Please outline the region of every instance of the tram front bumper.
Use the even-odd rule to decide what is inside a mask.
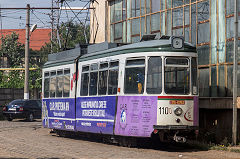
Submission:
[[[198,126],[179,125],[178,125],[155,125],[153,126],[154,130],[153,134],[157,134],[159,135],[161,140],[172,140],[172,139],[177,142],[186,142],[187,139],[196,139],[196,138],[198,134]]]
[[[182,125],[163,125],[165,126],[161,125],[155,125],[153,126],[154,130],[197,130],[198,128],[198,126],[194,126]]]

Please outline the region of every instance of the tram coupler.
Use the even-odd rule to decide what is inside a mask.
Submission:
[[[174,136],[173,139],[175,141],[179,143],[185,143],[186,142],[186,138],[181,136],[177,136],[178,132],[179,131],[177,131]]]

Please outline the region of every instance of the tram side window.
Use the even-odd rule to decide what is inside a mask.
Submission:
[[[165,92],[169,94],[189,94],[189,79],[190,81],[189,74],[189,68],[188,59],[186,58],[166,58],[165,70],[164,74],[165,78]]]
[[[63,95],[63,70],[57,70],[57,78],[56,76],[57,84],[56,93],[56,97],[62,97]]]
[[[56,71],[52,71],[51,73],[50,71],[50,97],[55,97],[56,95]]]
[[[49,81],[50,83],[49,76],[49,72],[45,72],[44,75],[44,96],[45,98],[49,98]]]
[[[81,75],[81,86],[80,95],[82,96],[86,96],[88,95],[88,91],[89,77],[89,66],[84,66],[82,67],[82,71],[83,73]]]
[[[150,57],[148,60],[148,66],[147,79],[147,83],[146,90],[148,94],[160,94],[162,91],[162,61],[161,57]]]
[[[124,90],[125,93],[136,94],[142,94],[144,90],[145,71],[145,59],[131,59],[126,61],[125,76]]]
[[[64,72],[64,80],[63,93],[63,97],[69,97],[70,93],[70,69],[65,69]]]
[[[106,95],[107,91],[107,85],[108,69],[108,63],[102,63],[101,65],[100,63],[99,77],[98,90],[98,94],[101,95]]]
[[[108,83],[108,94],[110,95],[117,94],[118,82],[119,62],[117,61],[113,61],[115,62],[110,62],[109,72]]]
[[[90,67],[90,82],[89,91],[89,95],[97,95],[97,90],[98,74],[98,65],[96,62],[94,65],[93,63]]]

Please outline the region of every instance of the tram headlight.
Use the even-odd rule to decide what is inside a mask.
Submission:
[[[182,37],[172,36],[171,38],[171,42],[172,48],[177,49],[183,49],[184,47],[184,38]]]
[[[178,107],[177,106],[174,110],[175,115],[180,116],[183,112],[182,108]]]

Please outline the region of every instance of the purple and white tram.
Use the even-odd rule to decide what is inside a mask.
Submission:
[[[172,37],[163,39],[144,41],[141,42],[117,47],[117,44],[108,43],[98,44],[88,46],[88,53],[81,55],[80,48],[49,55],[48,62],[44,65],[43,72],[43,98],[42,121],[44,127],[56,130],[104,134],[114,136],[141,137],[150,137],[154,134],[159,135],[162,140],[169,138],[173,139],[178,142],[184,142],[186,134],[193,132],[198,128],[198,89],[197,66],[197,57],[196,48],[179,37]]]

